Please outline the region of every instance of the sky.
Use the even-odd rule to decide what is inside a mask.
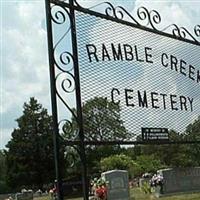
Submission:
[[[0,87],[0,149],[3,149],[11,137],[12,130],[17,127],[16,119],[22,115],[23,106],[24,102],[27,102],[31,97],[35,97],[49,112],[51,115],[50,88],[48,62],[47,38],[44,0],[20,0],[16,1],[6,0],[2,0],[0,5],[1,31],[0,42],[1,46]],[[160,14],[162,18],[162,26],[165,27],[170,24],[174,23],[180,26],[183,26],[192,32],[195,25],[200,23],[200,1],[183,1],[173,0],[163,1],[121,0],[113,0],[109,1],[115,5],[120,5],[127,9],[134,17],[138,7],[144,6],[151,10],[152,9],[157,10]],[[103,1],[80,0],[79,3],[85,7],[89,7]]]

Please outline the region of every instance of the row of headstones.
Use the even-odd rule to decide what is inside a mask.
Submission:
[[[29,191],[24,191],[21,193],[17,193],[15,196],[15,200],[33,200],[33,191],[31,190]]]
[[[33,200],[34,197],[38,197],[42,196],[42,192],[43,191],[39,190],[34,193],[33,192],[32,190],[26,190],[24,189],[20,192],[22,193],[16,193],[14,197],[15,200]],[[7,199],[11,200],[14,198],[9,198]]]
[[[154,187],[155,191],[155,195],[158,197],[163,196],[174,194],[182,193],[199,192],[200,192],[200,167],[196,167],[192,168],[182,168],[164,169],[160,170],[156,173],[158,174],[163,178],[163,182],[162,185],[156,186]],[[149,176],[148,178],[141,178],[139,182],[140,187],[142,187],[145,183],[150,181],[150,180]]]
[[[156,190],[158,196],[174,193],[186,192],[195,191],[200,191],[200,167],[195,167],[197,168],[187,168],[179,169],[181,168],[173,169],[169,169],[159,170],[158,173],[162,175],[163,178],[162,195],[160,190]],[[102,178],[103,176],[107,182],[108,180],[107,193],[107,200],[128,200],[130,199],[129,188],[129,183],[128,172],[124,170],[114,170],[102,173]],[[33,199],[33,193],[32,191],[28,191],[26,192],[20,193],[16,195],[16,200],[29,200]]]
[[[192,168],[184,168],[166,169],[160,170],[156,173],[160,174],[163,178],[163,182],[162,189],[159,185],[156,189],[156,196],[161,196],[179,193],[188,193],[197,191],[200,192],[200,167],[196,167]],[[128,200],[130,199],[129,190],[129,183],[128,172],[124,170],[113,170],[101,174],[108,182],[107,191],[107,200]]]

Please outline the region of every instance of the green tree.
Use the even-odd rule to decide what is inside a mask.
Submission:
[[[142,149],[141,145],[135,145],[130,147],[124,148],[122,149],[123,153],[124,154],[130,157],[134,160],[136,160],[137,156],[140,156],[141,154],[141,149]]]
[[[137,172],[138,174],[136,175],[141,175],[147,172],[151,173],[155,173],[158,170],[166,167],[160,160],[154,157],[154,155],[140,155],[142,156],[138,156],[135,161],[139,167],[137,168]]]
[[[103,171],[117,169],[121,170],[125,170],[129,171],[129,175],[132,177],[140,176],[145,173],[147,172],[151,173],[150,172],[154,173],[158,170],[163,168],[166,167],[166,166],[162,164],[160,160],[155,158],[153,155],[147,156],[149,155],[143,155],[139,156],[134,160],[129,156],[122,154],[118,155],[113,155],[108,157],[101,160],[100,165],[101,163],[101,168]]]
[[[128,133],[124,127],[123,122],[120,118],[120,109],[119,105],[114,104],[106,99],[101,97],[96,97],[89,100],[84,104],[82,108],[83,116],[83,124],[85,140],[92,141],[105,141],[122,140],[127,139]],[[100,165],[99,161],[103,158],[107,157],[114,154],[118,154],[121,149],[119,145],[107,146],[106,145],[102,146],[92,145],[94,146],[87,146],[86,151],[87,156],[88,168],[90,173],[98,173],[100,170]],[[63,136],[66,139],[75,138],[76,131],[77,129],[77,125],[76,121],[74,117],[71,118],[72,124],[70,125],[67,123],[65,124]]]
[[[189,124],[186,129],[185,134],[186,139],[192,141],[200,141],[200,115],[194,122],[194,123]],[[200,142],[199,144],[195,143],[195,144],[188,145],[188,149],[187,156],[192,162],[193,166],[200,166]]]
[[[188,167],[193,165],[192,161],[188,155],[188,150],[187,145],[181,144],[166,144],[162,145],[141,145],[141,155],[151,155],[158,159],[167,166],[170,167]],[[183,134],[177,133],[176,131],[172,130],[171,130],[169,134],[172,141],[180,141],[184,139]]]
[[[119,154],[121,155],[113,155],[105,158],[100,161],[102,171],[112,170],[116,169],[121,170],[125,170],[129,171],[129,175],[132,176],[135,174],[134,169],[138,167],[136,163],[131,159],[132,158],[123,154]]]
[[[119,105],[114,104],[106,99],[101,97],[96,97],[93,99],[91,99],[87,101],[83,107],[83,111],[84,129],[86,138],[90,140],[122,140],[127,138],[127,132],[123,124],[123,122],[120,118],[120,109]]]
[[[121,140],[127,139],[128,133],[124,127],[123,122],[120,118],[120,109],[119,105],[114,104],[105,98],[99,97],[95,97],[95,98],[88,100],[83,107],[83,115],[84,131],[86,140],[99,141],[110,141]],[[101,171],[100,163],[99,161],[104,158],[112,155],[119,154],[122,148],[118,145],[108,146],[110,145],[95,146],[88,146],[86,150],[88,163],[88,171],[93,174],[97,173]]]
[[[86,148],[87,160],[88,170],[90,174],[100,174],[102,171],[100,163],[100,160],[108,157],[111,156],[117,155],[121,153],[121,147],[118,145],[103,145],[99,146],[95,145],[97,146],[89,146]]]
[[[22,186],[42,188],[44,184],[48,183],[53,181],[55,177],[54,172],[54,159],[53,150],[52,127],[52,117],[48,115],[47,110],[40,105],[35,98],[30,98],[29,103],[24,103],[23,110],[23,115],[16,120],[18,124],[18,128],[14,129],[12,133],[12,139],[8,143],[6,147],[8,148],[6,153],[7,167],[7,181],[10,186],[14,189],[18,189]]]
[[[89,100],[83,105],[82,109],[83,117],[83,121],[84,135],[87,141],[88,140],[96,141],[109,140],[120,140],[127,139],[128,135],[128,133],[125,128],[123,124],[123,122],[120,118],[120,109],[119,105],[114,104],[110,102],[105,98],[101,97],[96,97],[94,98]],[[77,128],[77,124],[76,120],[73,116],[71,120],[73,124],[69,125],[67,122],[65,125],[63,135],[64,138],[69,138],[69,139],[73,138],[76,133]],[[75,109],[72,111],[76,112]]]
[[[6,170],[5,154],[2,150],[1,150],[0,151],[0,167],[1,165],[0,170],[0,180],[5,180]]]
[[[6,163],[6,159],[5,154],[4,152],[0,150],[0,194],[3,193],[5,193],[9,191],[9,189],[6,183],[6,169],[7,171]]]

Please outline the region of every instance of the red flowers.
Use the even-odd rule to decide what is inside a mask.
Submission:
[[[96,196],[99,198],[103,200],[106,200],[107,194],[107,188],[105,186],[101,186],[97,188],[96,187],[95,193],[96,191]]]
[[[107,189],[108,181],[106,181],[104,177],[100,177],[98,180],[98,178],[94,178],[91,182],[92,189],[94,192],[95,197],[99,198],[97,199],[100,200],[107,200]]]

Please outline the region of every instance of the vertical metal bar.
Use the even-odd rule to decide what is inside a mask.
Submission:
[[[59,157],[59,136],[57,110],[56,88],[55,72],[54,63],[53,41],[52,33],[51,14],[50,0],[45,0],[46,14],[47,34],[48,44],[49,64],[50,79],[51,97],[52,110],[53,124],[53,133],[54,153],[55,168],[56,178],[56,183],[58,198],[59,200],[63,200],[62,189],[62,185],[60,176]]]
[[[88,200],[88,190],[87,171],[86,161],[85,146],[84,142],[83,123],[82,111],[81,102],[80,81],[79,78],[79,71],[78,54],[77,45],[76,26],[75,18],[74,5],[74,0],[69,0],[70,7],[71,25],[71,30],[72,44],[72,48],[74,60],[74,70],[75,76],[76,94],[76,98],[77,114],[79,129],[80,146],[82,169],[82,176],[83,192],[84,200]]]

